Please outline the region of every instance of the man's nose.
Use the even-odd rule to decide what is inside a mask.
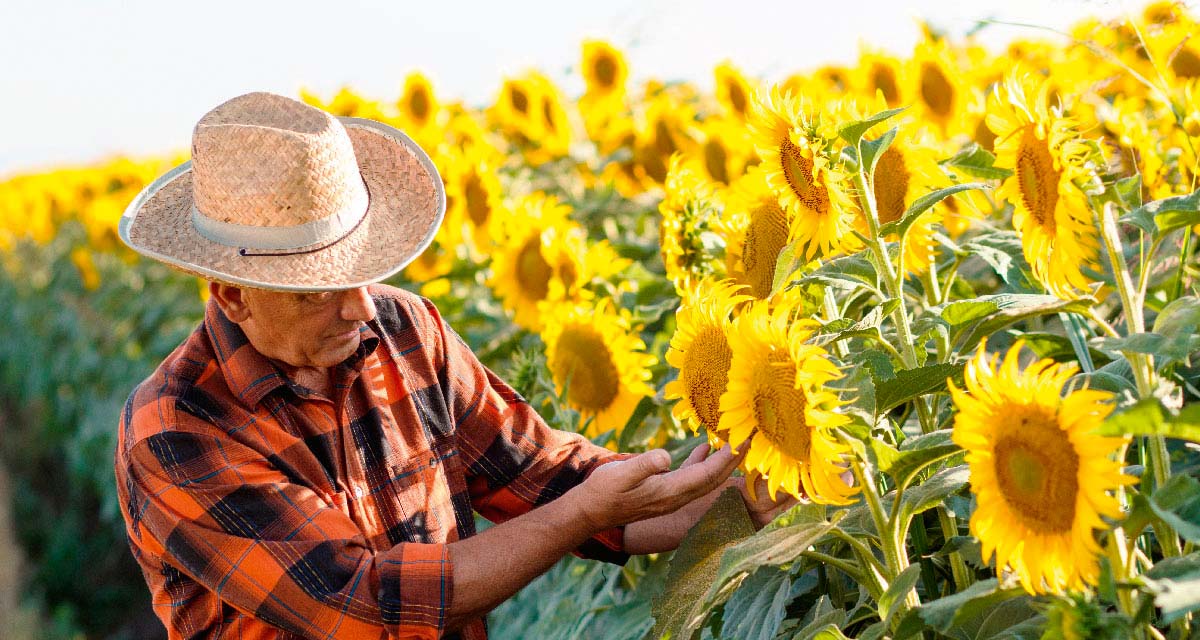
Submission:
[[[376,315],[376,308],[366,286],[347,291],[342,300],[341,315],[343,319],[368,322],[374,319]]]

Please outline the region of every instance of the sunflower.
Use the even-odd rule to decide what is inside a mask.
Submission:
[[[430,82],[426,76],[418,72],[412,72],[405,79],[401,96],[396,105],[401,117],[405,129],[411,132],[422,132],[434,127],[438,118],[439,105]]]
[[[771,295],[778,257],[788,243],[789,221],[776,196],[770,188],[761,165],[751,168],[730,190],[721,227],[726,243],[726,272],[734,281],[747,287],[746,293],[756,299],[765,299]]]
[[[521,199],[507,220],[508,232],[504,243],[495,253],[493,259],[493,275],[488,281],[507,308],[514,312],[516,324],[536,332],[542,328],[546,304],[580,300],[588,296],[581,286],[595,277],[608,277],[628,265],[628,261],[617,257],[606,242],[589,246],[583,229],[569,220],[570,208],[542,192],[537,192]]]
[[[872,185],[880,224],[886,224],[900,220],[903,214],[916,199],[934,190],[949,185],[949,181],[939,168],[933,155],[931,141],[920,133],[906,129],[901,131],[893,142],[879,158],[875,168]],[[934,208],[917,218],[904,237],[903,253],[905,270],[919,275],[927,271],[936,254],[935,228],[941,221],[941,209]]]
[[[628,74],[628,67],[623,53],[607,42],[598,40],[584,40],[582,44],[582,60],[581,67],[586,87],[586,95],[593,99],[623,95],[625,91],[625,84]]]
[[[996,192],[996,198],[1014,204],[1013,223],[1021,236],[1024,253],[1035,275],[1049,291],[1061,297],[1075,297],[1091,283],[1081,270],[1087,265],[1097,270],[1098,233],[1085,195],[1075,182],[1090,182],[1096,178],[1088,163],[1089,149],[1073,128],[1073,122],[1028,97],[1033,88],[1028,81],[1013,77],[989,98],[987,124],[996,134],[996,166],[1012,169],[1013,173]]]
[[[731,184],[744,173],[747,166],[759,162],[753,146],[753,141],[743,123],[720,117],[711,117],[704,120],[700,126],[703,138],[700,154],[701,164],[711,181],[724,187]]]
[[[1045,359],[1018,371],[1021,342],[1015,343],[1002,360],[988,357],[983,343],[965,368],[965,390],[950,382],[950,392],[958,410],[953,429],[953,441],[966,450],[972,489],[978,505],[970,520],[970,532],[980,540],[985,559],[995,553],[997,567],[1010,567],[1029,593],[1061,592],[1095,584],[1100,574],[1096,557],[1100,550],[1092,530],[1108,528],[1101,517],[1120,518],[1119,504],[1111,492],[1135,480],[1121,473],[1121,462],[1113,459],[1126,440],[1099,436],[1092,433],[1112,410],[1111,393],[1086,388],[1059,395],[1077,369]]]
[[[748,117],[755,89],[752,83],[729,61],[725,61],[714,67],[715,89],[715,95],[726,116],[738,122],[744,123]]]
[[[528,82],[535,88],[533,95],[535,112],[534,117],[538,123],[534,130],[537,136],[531,140],[531,145],[524,149],[527,161],[533,165],[541,164],[566,155],[570,145],[570,126],[563,96],[556,85],[542,73],[532,72],[527,77]]]
[[[914,97],[916,109],[923,121],[935,125],[943,136],[958,132],[960,119],[966,105],[967,91],[963,81],[964,75],[954,57],[954,53],[944,39],[934,39],[927,30],[925,38],[918,43],[908,66],[907,94]]]
[[[812,114],[806,112],[797,100],[775,88],[769,95],[758,94],[749,124],[768,182],[777,195],[781,206],[792,220],[791,238],[801,244],[808,259],[857,248],[860,243],[851,232],[856,211],[846,190],[844,173],[828,158],[826,148],[834,132]]]
[[[697,145],[689,131],[694,120],[694,110],[691,105],[666,90],[651,98],[645,110],[644,119],[637,133],[633,149],[637,170],[653,184],[662,185],[666,180],[670,159],[676,152],[692,156]]]
[[[849,422],[848,418],[836,412],[840,400],[824,386],[841,375],[822,348],[804,343],[818,325],[810,320],[793,320],[794,309],[787,305],[776,305],[772,311],[767,303],[757,302],[736,318],[727,334],[732,354],[726,391],[720,398],[719,430],[728,435],[728,441],[736,450],[746,445],[748,452],[743,463],[745,470],[766,476],[769,494],[773,499],[780,488],[794,496],[805,495],[814,502],[829,504],[845,504],[856,491],[842,480],[841,475],[847,468],[839,462],[849,451],[849,447],[837,441],[830,430]]]
[[[888,108],[899,107],[904,101],[902,67],[901,61],[894,56],[880,52],[865,50],[860,55],[859,62],[856,68],[857,81],[855,83],[859,93],[865,98],[872,99],[878,95],[882,97]]]
[[[678,399],[671,414],[695,433],[702,429],[718,440],[727,440],[726,435],[719,428],[721,395],[725,393],[732,354],[728,339],[732,314],[737,307],[752,298],[739,292],[739,286],[727,280],[720,282],[705,278],[689,290],[676,314],[676,328],[666,355],[667,362],[679,371],[679,376],[664,387],[664,397],[669,400]]]
[[[500,224],[494,221],[494,212],[500,209],[501,187],[492,155],[479,147],[469,147],[460,153],[456,151],[447,154],[447,170],[445,174],[447,201],[447,219],[452,225],[458,220],[460,225],[465,224],[468,230],[465,234],[471,241],[470,246],[476,260],[482,260],[489,255],[495,242],[493,235],[501,231]]]
[[[678,153],[671,157],[665,185],[666,194],[659,206],[661,217],[659,229],[660,249],[667,277],[675,286],[681,296],[695,280],[715,274],[721,265],[717,262],[713,240],[719,238],[716,232],[719,224],[720,206],[713,185],[704,178],[702,171],[694,161],[687,161]]]
[[[565,393],[567,403],[581,414],[582,419],[590,422],[583,432],[591,438],[613,429],[621,431],[642,398],[653,396],[655,391],[647,383],[651,375],[649,369],[656,361],[654,357],[645,353],[645,345],[633,330],[628,310],[614,310],[609,298],[602,301],[560,306],[547,316],[546,325],[541,335],[546,346],[547,364],[560,395]]]

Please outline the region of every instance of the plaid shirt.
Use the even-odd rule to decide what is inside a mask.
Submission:
[[[473,510],[496,522],[515,517],[564,494],[600,464],[621,457],[576,435],[550,429],[517,393],[483,366],[425,298],[381,284],[370,288],[378,314],[365,328],[356,354],[333,369],[334,398],[328,399],[292,381],[250,345],[244,333],[210,301],[203,324],[132,392],[121,417],[115,463],[117,483],[131,548],[150,587],[154,608],[173,638],[211,637],[346,638],[442,638],[455,582],[446,544],[475,534]],[[619,527],[596,535],[575,553],[623,564],[623,531]],[[486,638],[483,619],[445,637]]]

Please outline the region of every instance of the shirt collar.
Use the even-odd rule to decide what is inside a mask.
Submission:
[[[255,349],[239,325],[229,320],[214,301],[210,300],[206,306],[204,325],[213,347],[215,358],[233,395],[250,407],[254,407],[271,392],[278,388],[286,386],[290,388],[297,386],[270,360]],[[344,380],[353,378],[361,371],[367,356],[375,351],[380,341],[371,321],[362,329],[360,343],[355,353],[335,367],[335,380]]]

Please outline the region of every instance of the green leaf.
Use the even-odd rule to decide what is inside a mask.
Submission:
[[[909,566],[900,573],[892,582],[878,600],[878,610],[880,618],[885,621],[890,620],[896,609],[904,600],[907,595],[916,585],[920,577],[921,565],[917,563]]]
[[[1200,191],[1187,195],[1171,197],[1154,201],[1137,208],[1121,219],[1135,225],[1153,235],[1164,234],[1176,229],[1200,223]]]
[[[798,243],[788,243],[780,252],[776,260],[776,266],[771,289],[772,293],[776,293],[782,289],[790,280],[796,269],[800,266],[797,261],[795,251]]]
[[[721,638],[731,640],[772,640],[785,616],[787,605],[790,599],[792,584],[788,573],[772,568],[765,568],[757,571],[744,581],[725,606],[722,618]]]
[[[708,615],[710,609],[704,606],[704,597],[717,576],[723,553],[738,542],[752,535],[754,530],[739,492],[732,487],[725,490],[710,509],[687,534],[672,559],[664,592],[654,599],[651,607],[656,621],[647,638],[655,640],[671,639],[682,640],[693,638]]]
[[[994,167],[995,155],[973,142],[960,149],[954,156],[940,163],[946,166],[976,178],[994,180],[1002,180],[1012,175],[1012,170]]]
[[[1128,352],[1155,355],[1157,364],[1160,368],[1172,363],[1188,359],[1190,355],[1200,349],[1200,336],[1187,333],[1178,332],[1170,336],[1157,333],[1136,333],[1117,338],[1107,337],[1097,337],[1089,341],[1089,345],[1114,356],[1119,352]]]
[[[1160,561],[1145,574],[1143,581],[1154,596],[1154,604],[1161,609],[1164,624],[1169,624],[1189,613],[1200,608],[1200,553],[1194,553],[1183,557],[1167,558]]]
[[[1035,317],[1060,313],[1085,313],[1096,302],[1094,298],[1086,297],[1073,300],[1062,300],[1049,296],[1042,296],[1027,294],[1002,294],[998,296],[985,296],[999,301],[1000,309],[974,324],[967,338],[961,342],[961,349],[971,349],[983,339],[1017,322]]]
[[[877,292],[878,277],[875,267],[861,253],[834,259],[822,265],[818,268],[800,278],[800,284],[815,284],[845,289],[856,289],[863,288],[873,292]]]
[[[883,155],[894,140],[897,134],[898,128],[892,128],[878,138],[861,142],[862,152],[862,160],[864,167],[864,172],[868,175],[873,177],[878,160]]]
[[[845,636],[837,626],[831,624],[827,624],[814,632],[813,634],[807,637],[813,640],[851,640]]]
[[[1191,542],[1200,542],[1200,481],[1183,474],[1178,474],[1173,476],[1162,486],[1155,490],[1150,500],[1150,505],[1155,514],[1174,529],[1182,537]]]
[[[942,200],[956,193],[968,190],[991,188],[986,183],[963,183],[940,189],[926,194],[916,199],[901,216],[898,220],[883,225],[880,229],[880,234],[884,236],[895,233],[903,237],[920,216]]]
[[[943,634],[949,634],[954,627],[965,621],[974,619],[1001,602],[1025,594],[1021,588],[1000,589],[996,578],[980,581],[957,593],[933,601],[923,605],[916,610],[919,621],[933,628]],[[911,624],[906,617],[901,626]],[[897,637],[904,637],[898,630]]]
[[[1125,208],[1130,209],[1136,208],[1142,206],[1142,184],[1141,175],[1139,174],[1118,180],[1114,185],[1114,189],[1116,194]]]
[[[1189,404],[1177,413],[1168,410],[1155,398],[1145,398],[1123,410],[1110,415],[1097,430],[1098,434],[1106,436],[1141,436],[1158,435],[1200,443],[1200,404]]]
[[[951,443],[921,448],[902,452],[889,467],[885,468],[881,465],[881,469],[895,480],[897,489],[902,492],[922,470],[938,462],[961,452],[961,448]]]
[[[945,390],[947,378],[961,378],[963,364],[934,364],[921,367],[897,371],[894,378],[875,381],[876,402],[877,412],[881,414],[923,395]]]
[[[839,130],[839,136],[853,147],[856,147],[864,134],[873,127],[878,124],[887,120],[904,111],[908,107],[900,107],[883,111],[872,115],[864,119],[850,122],[842,126]]]
[[[874,307],[857,322],[847,318],[842,318],[823,327],[818,335],[812,338],[812,343],[819,346],[823,346],[842,339],[867,335],[877,335],[879,327],[887,315],[893,312],[899,304],[898,299],[889,299]]]
[[[706,599],[713,603],[720,603],[720,594],[725,585],[741,574],[749,573],[763,566],[776,566],[793,562],[808,548],[822,539],[847,513],[843,510],[835,512],[830,520],[817,522],[802,520],[787,526],[763,531],[744,539],[729,547],[720,558],[719,567]]]
[[[993,231],[980,235],[961,245],[961,249],[984,260],[1007,284],[1024,289],[1034,288],[1028,274],[1032,271],[1024,256],[1019,235],[1014,231]]]
[[[915,515],[940,505],[950,496],[960,491],[968,484],[970,477],[968,465],[960,465],[940,471],[921,484],[910,487],[905,491],[902,500],[902,507],[908,515]]]
[[[1194,333],[1196,328],[1200,323],[1200,298],[1193,296],[1183,296],[1168,303],[1157,316],[1153,328],[1154,333],[1170,336],[1182,333]]]

